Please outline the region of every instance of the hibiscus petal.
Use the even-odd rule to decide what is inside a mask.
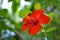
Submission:
[[[30,18],[27,18],[27,17],[23,19],[23,23],[32,24],[33,24],[33,20],[30,16]]]
[[[28,28],[29,28],[30,24],[24,24],[22,27],[22,32]]]
[[[45,15],[41,15],[39,19],[39,23],[44,24],[48,24],[50,20],[50,17]]]
[[[34,17],[33,18],[38,20],[40,15],[43,15],[44,14],[44,10],[37,10],[33,11],[30,15],[30,17]]]
[[[30,21],[28,17],[27,17],[23,19],[23,22],[29,22]]]
[[[36,26],[32,26],[29,30],[30,31],[28,31],[30,35],[34,35],[41,30],[42,26],[38,24]]]
[[[36,10],[32,12],[32,15],[36,15],[35,16],[40,14],[40,15],[44,14],[44,10],[40,9],[42,10]]]

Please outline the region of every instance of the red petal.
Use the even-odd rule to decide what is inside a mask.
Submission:
[[[32,26],[29,30],[30,31],[28,31],[30,35],[34,35],[41,30],[42,26],[38,24],[36,26]]]
[[[22,27],[22,32],[31,26],[29,25],[31,24],[24,24]]]
[[[48,24],[50,20],[49,16],[43,15],[41,15],[39,21],[39,23],[44,24]]]
[[[39,16],[44,14],[44,10],[36,10],[32,12],[30,16],[36,19],[39,19]]]
[[[23,19],[23,22],[29,22],[31,20],[27,17]]]
[[[23,23],[32,24],[33,24],[33,20],[30,16],[30,18],[27,18],[27,17],[23,19]]]
[[[40,15],[44,14],[44,10],[36,10],[32,12],[32,15],[36,15],[35,16],[40,14]]]

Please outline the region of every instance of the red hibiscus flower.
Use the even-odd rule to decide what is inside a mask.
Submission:
[[[36,10],[34,11],[26,17],[23,19],[23,21],[22,32],[27,29],[28,29],[28,31],[30,35],[34,35],[39,32],[42,28],[42,24],[48,24],[50,20],[49,16],[45,15],[44,10]]]

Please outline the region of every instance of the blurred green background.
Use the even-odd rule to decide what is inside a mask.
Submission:
[[[60,40],[60,0],[0,0],[0,40]],[[27,30],[22,33],[21,30],[22,25],[22,21],[25,16],[23,15],[28,15],[30,13],[34,10],[38,10],[39,9],[44,9],[46,14],[49,15],[49,16],[51,20],[49,24],[45,25],[43,25],[43,28],[37,35],[33,36],[29,35]]]

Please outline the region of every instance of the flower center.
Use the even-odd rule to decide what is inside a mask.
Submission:
[[[35,24],[33,25],[37,25],[38,21],[37,21],[33,23]]]

